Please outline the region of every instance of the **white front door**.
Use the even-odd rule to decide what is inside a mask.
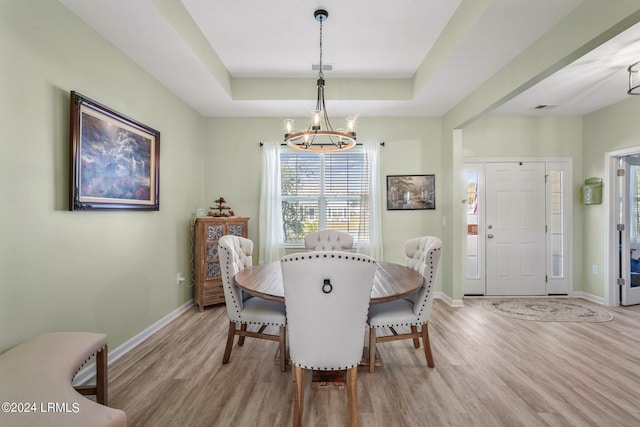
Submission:
[[[620,300],[622,305],[631,305],[640,304],[640,184],[640,158],[636,155],[621,157],[620,168],[624,171],[620,175],[620,198],[621,226],[619,231],[620,241],[620,260],[619,264],[620,272],[619,277],[624,280],[621,290]]]
[[[485,230],[486,252],[486,295],[546,295],[545,268],[545,162],[507,162],[507,163],[486,163],[486,220]]]

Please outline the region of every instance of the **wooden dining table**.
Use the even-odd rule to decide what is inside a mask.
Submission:
[[[403,298],[417,291],[425,283],[422,275],[413,269],[400,264],[381,261],[376,261],[377,266],[374,277],[374,281],[371,294],[371,304],[377,304]],[[256,265],[246,268],[235,275],[236,285],[251,295],[274,301],[284,302],[284,289],[280,261],[273,262]]]
[[[377,267],[375,271],[370,303],[375,304],[387,302],[405,297],[417,291],[425,283],[422,275],[411,268],[398,264],[381,261],[376,261]],[[276,261],[252,266],[245,269],[236,274],[235,279],[236,285],[244,291],[254,296],[274,301],[285,302],[283,280],[280,263]],[[343,389],[345,385],[344,371],[313,371],[312,388],[328,388]],[[360,364],[367,367],[370,363],[368,350],[366,346],[363,350],[363,357]],[[382,362],[378,354],[374,362],[377,366],[381,366]],[[273,362],[280,361],[277,353]]]

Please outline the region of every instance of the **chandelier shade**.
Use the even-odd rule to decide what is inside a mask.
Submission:
[[[314,17],[320,24],[320,51],[319,70],[317,84],[317,99],[315,108],[312,112],[311,122],[309,126],[306,130],[295,132],[293,119],[285,119],[284,123],[285,127],[285,131],[284,140],[290,147],[301,150],[314,151],[331,151],[346,150],[355,146],[356,142],[355,121],[355,117],[348,117],[346,120],[346,129],[336,129],[332,127],[326,108],[324,95],[325,89],[325,82],[323,72],[323,66],[322,35],[323,23],[328,17],[328,11],[321,9],[314,11]]]

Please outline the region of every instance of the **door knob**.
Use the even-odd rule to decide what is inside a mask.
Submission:
[[[487,238],[492,239],[494,236],[492,234],[488,234],[487,237]]]

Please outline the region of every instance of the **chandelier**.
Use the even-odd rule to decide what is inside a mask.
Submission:
[[[627,70],[629,74],[629,88],[627,92],[630,95],[640,95],[640,61],[629,66]]]
[[[346,150],[356,145],[356,133],[354,129],[355,123],[355,117],[350,117],[346,119],[346,129],[340,129],[334,130],[330,122],[326,109],[324,95],[325,82],[323,74],[322,49],[322,34],[323,22],[328,18],[328,11],[320,9],[314,12],[314,17],[320,24],[320,50],[319,71],[317,83],[317,100],[315,109],[312,113],[311,124],[305,131],[294,132],[294,119],[285,119],[285,131],[284,140],[290,147],[301,150],[320,151],[329,151]]]

